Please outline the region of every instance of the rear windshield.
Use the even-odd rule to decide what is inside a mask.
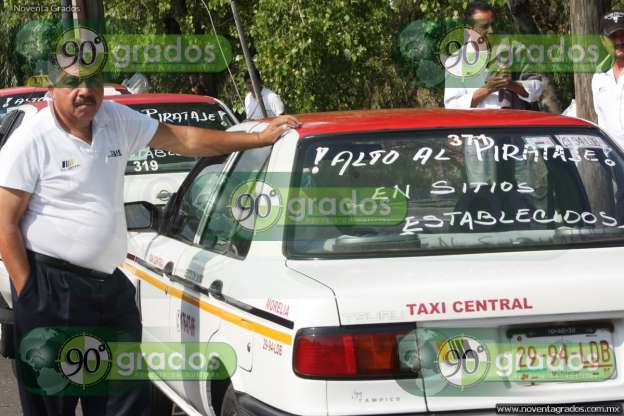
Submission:
[[[160,103],[158,104],[132,104],[128,106],[161,122],[177,125],[182,125],[221,130],[225,130],[236,123],[219,104],[197,103]],[[146,148],[130,156],[126,170],[126,175],[183,172],[188,172],[195,164],[198,158],[184,157],[171,152]]]
[[[557,248],[584,245],[620,244],[624,242],[624,160],[608,139],[592,128],[471,128],[412,132],[351,134],[342,136],[303,139],[298,149],[295,172],[288,199],[286,249],[290,257],[359,257]]]
[[[8,96],[0,96],[0,114],[5,114],[11,109],[19,106],[24,104],[36,102],[43,101],[46,91],[38,91],[25,94],[20,94]]]

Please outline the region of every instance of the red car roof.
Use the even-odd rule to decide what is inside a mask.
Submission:
[[[3,96],[8,96],[26,94],[37,92],[46,92],[48,88],[34,87],[30,87],[22,86],[20,87],[16,87],[0,89],[0,96],[5,97]]]
[[[188,94],[177,94],[155,93],[153,94],[144,94],[124,95],[110,96],[106,97],[107,100],[111,100],[125,105],[132,104],[163,103],[182,103],[197,102],[215,104],[216,102],[213,97]]]
[[[361,131],[390,130],[453,127],[539,126],[594,126],[590,123],[579,119],[546,113],[529,111],[509,110],[458,110],[436,109],[400,109],[396,110],[371,110],[319,113],[304,114],[296,116],[302,124],[298,131],[301,137],[321,134],[354,132]]]

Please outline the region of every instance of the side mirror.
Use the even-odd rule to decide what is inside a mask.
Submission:
[[[157,207],[148,202],[142,201],[138,202],[125,203],[125,212],[128,231],[156,231],[157,229],[159,216]]]

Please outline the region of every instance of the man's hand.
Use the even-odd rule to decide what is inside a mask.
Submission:
[[[492,90],[492,92],[498,91],[501,89],[508,88],[512,80],[510,73],[494,73],[488,77],[485,84],[485,88]]]
[[[278,117],[272,120],[263,132],[259,133],[259,140],[265,145],[270,145],[274,144],[281,135],[289,128],[294,128],[298,127],[300,123],[298,121],[295,117],[286,115]]]
[[[522,97],[528,97],[529,94],[521,83],[513,81],[511,73],[508,72],[506,68],[503,68],[492,74],[487,78],[485,86],[483,87],[491,91],[490,93],[501,90],[502,89],[506,89],[511,91]]]
[[[486,80],[485,85],[474,92],[471,103],[471,107],[476,107],[491,94],[504,89],[512,91],[521,97],[528,97],[529,94],[521,83],[514,81],[511,74],[506,67],[499,67],[496,71],[489,75]]]
[[[510,81],[506,88],[515,93],[519,96],[521,97],[525,97],[525,98],[529,96],[529,94],[522,84],[516,81]]]
[[[503,76],[497,73],[489,74],[484,86],[478,89],[473,93],[471,101],[471,108],[475,108],[479,106],[480,103],[487,99],[487,97],[503,88],[507,83]]]
[[[286,129],[300,126],[298,120],[292,116],[280,116],[271,121],[265,130],[260,133],[229,132],[186,126],[178,126],[161,123],[154,137],[150,143],[150,147],[167,150],[185,156],[210,156],[228,154],[233,152],[271,145],[283,134]]]

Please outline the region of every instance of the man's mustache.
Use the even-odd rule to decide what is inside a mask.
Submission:
[[[84,105],[86,104],[90,104],[95,105],[96,103],[95,97],[87,96],[85,97],[79,97],[75,99],[74,104],[76,106]]]

